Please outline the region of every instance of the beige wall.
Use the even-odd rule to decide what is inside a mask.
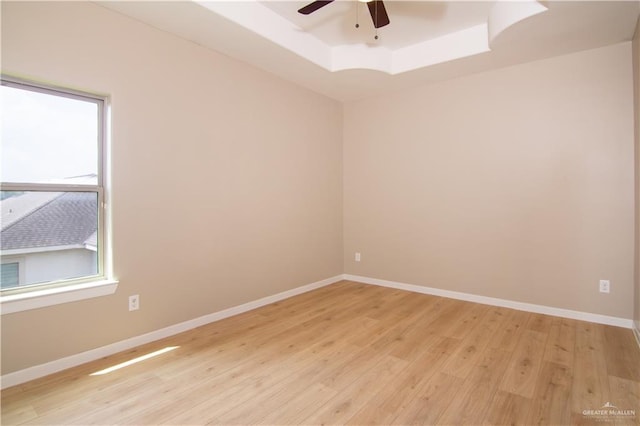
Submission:
[[[2,3],[2,71],[112,95],[113,148],[113,215],[115,271],[120,283],[116,295],[2,316],[2,374],[85,351],[342,273],[342,108],[341,104],[278,79],[256,69],[97,6],[85,3]],[[131,313],[127,312],[127,297],[132,294],[141,294],[141,310]]]
[[[635,35],[633,41],[633,64],[634,86],[634,99],[635,111],[634,115],[635,129],[635,176],[636,180],[635,195],[636,199],[635,210],[635,272],[635,297],[634,318],[636,330],[640,333],[640,17],[636,27]]]
[[[475,75],[343,106],[233,60],[89,3],[2,3],[2,71],[111,95],[113,108],[113,205],[115,272],[121,282],[116,295],[2,316],[2,374],[54,360],[345,272],[360,275],[631,319],[633,308],[633,110],[630,42]],[[141,311],[127,313],[127,296],[141,295]],[[612,280],[612,293],[600,296],[596,282],[603,277]],[[362,252],[362,263],[353,262],[354,251]]]
[[[634,189],[631,42],[611,46],[460,78],[387,96],[345,104],[344,124],[344,248],[346,273],[630,319],[633,311]],[[598,279],[611,279],[612,291],[607,296],[598,292]],[[362,252],[362,262],[354,262],[354,252]]]

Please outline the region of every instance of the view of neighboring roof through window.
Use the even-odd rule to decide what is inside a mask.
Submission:
[[[104,234],[102,156],[104,109],[104,98],[63,89],[48,87],[3,77],[0,98],[0,105],[3,117],[0,132],[0,179],[1,183],[0,200],[0,278],[0,288],[4,291],[26,291],[46,285],[62,285],[98,279],[104,274]]]

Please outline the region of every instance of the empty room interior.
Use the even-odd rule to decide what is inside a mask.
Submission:
[[[2,130],[0,175],[2,183],[1,424],[274,424],[458,424],[629,424],[640,424],[640,2],[634,1],[181,1],[1,1]]]

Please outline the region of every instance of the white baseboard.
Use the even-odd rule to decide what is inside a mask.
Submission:
[[[343,274],[344,279],[358,282],[432,295],[489,305],[509,308],[524,311],[549,315],[615,326],[627,328],[633,328],[633,321],[628,319],[551,307],[477,295],[403,283],[347,274]]]
[[[126,350],[167,337],[226,318],[236,315],[325,286],[343,280],[343,275],[333,277],[289,290],[207,315],[134,337],[98,348],[39,365],[3,375],[0,379],[0,390],[20,384],[117,353]]]
[[[11,387],[123,351],[177,334],[204,325],[239,314],[282,300],[343,280],[347,280],[426,294],[525,311],[633,329],[640,346],[640,331],[638,327],[632,320],[602,315],[507,300],[403,283],[347,274],[343,274],[326,279],[220,311],[131,338],[98,348],[32,367],[3,375],[0,379],[0,389]]]

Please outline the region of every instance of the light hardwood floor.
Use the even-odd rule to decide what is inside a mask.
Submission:
[[[328,424],[444,424],[459,425],[494,424],[638,424],[640,420],[640,351],[630,330],[343,281],[302,295],[13,388],[2,391],[2,424]],[[90,373],[172,345],[179,348],[107,374],[94,376]],[[599,410],[607,401],[621,410],[635,410],[635,417],[619,415],[585,416],[584,410]]]

